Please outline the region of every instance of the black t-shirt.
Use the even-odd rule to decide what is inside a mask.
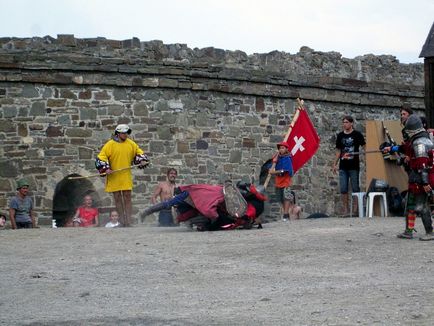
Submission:
[[[346,170],[359,170],[360,167],[359,156],[358,154],[354,155],[349,155],[348,158],[342,159],[343,154],[350,153],[358,152],[360,146],[364,146],[366,143],[364,138],[362,134],[357,130],[353,130],[351,133],[347,134],[343,131],[338,134],[336,141],[336,148],[340,150],[341,154],[341,157],[339,165],[339,169]]]

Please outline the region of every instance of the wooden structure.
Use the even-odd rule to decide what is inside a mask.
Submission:
[[[434,23],[433,23],[425,43],[419,56],[424,58],[425,91],[425,114],[427,118],[428,124],[432,129],[434,126]]]
[[[384,160],[382,153],[378,152],[379,153],[370,153],[366,154],[366,187],[368,188],[370,183],[373,178],[384,180],[388,182],[389,186],[393,186],[399,189],[401,192],[407,189],[408,177],[403,167],[397,165],[395,160]],[[402,140],[402,136],[401,131],[402,127],[399,121],[366,121],[366,150],[372,150],[379,149],[379,146],[384,142],[388,141],[385,131],[385,127],[397,144],[401,144]]]

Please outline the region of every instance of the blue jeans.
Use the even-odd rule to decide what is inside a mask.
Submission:
[[[339,174],[340,192],[342,194],[347,194],[349,189],[349,180],[351,180],[351,186],[352,192],[360,192],[359,181],[359,170],[339,170]]]
[[[186,191],[183,191],[175,196],[169,200],[165,201],[166,205],[166,208],[171,208],[172,206],[176,206],[184,203],[184,201],[189,195],[190,194]]]
[[[159,212],[159,217],[158,222],[159,220],[159,226],[174,226],[173,215],[172,216],[172,211],[169,207],[169,209],[164,209]]]

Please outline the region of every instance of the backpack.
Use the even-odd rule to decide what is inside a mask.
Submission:
[[[310,215],[307,217],[305,218],[309,219],[324,218],[328,218],[329,216],[327,214],[318,212],[319,213],[314,213]]]
[[[396,187],[389,187],[386,192],[386,195],[389,212],[397,216],[401,216],[404,214],[404,210],[403,199],[399,191]]]

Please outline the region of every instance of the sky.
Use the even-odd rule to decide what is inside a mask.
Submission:
[[[182,43],[191,48],[213,47],[228,50],[240,50],[248,54],[259,53],[267,53],[276,50],[296,54],[302,46],[307,46],[317,51],[326,52],[333,51],[341,53],[343,57],[350,58],[365,54],[386,55],[393,55],[402,63],[424,62],[419,56],[434,20],[434,0],[224,0],[0,0],[1,15],[0,24],[0,37],[42,37],[48,35],[55,37],[59,34],[73,34],[78,38],[104,37],[108,39],[123,40],[136,37],[143,41],[160,40],[167,44]]]

